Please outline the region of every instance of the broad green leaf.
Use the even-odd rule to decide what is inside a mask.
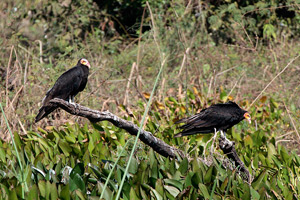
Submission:
[[[70,177],[69,181],[70,187],[70,191],[73,191],[79,189],[82,191],[85,191],[85,184],[82,178],[79,174],[75,174],[72,178]]]
[[[206,183],[210,183],[212,180],[212,174],[214,166],[212,165],[211,165],[208,170],[204,176],[204,181],[205,185]]]
[[[166,185],[164,185],[164,187],[173,197],[177,197],[177,196],[180,192],[177,188],[172,186]]]
[[[66,156],[68,157],[72,151],[72,149],[68,143],[62,140],[59,140],[58,144],[60,148],[63,152],[65,155]]]
[[[210,196],[208,192],[207,188],[204,184],[200,183],[199,184],[199,188],[201,192],[205,199],[209,199],[210,197]]]
[[[164,188],[163,183],[161,179],[157,179],[155,186],[155,190],[162,196],[164,196]]]
[[[163,198],[156,190],[151,187],[151,191],[152,191],[154,195],[157,200],[163,200]]]
[[[174,186],[180,190],[181,192],[183,189],[183,182],[178,181],[180,180],[168,179],[164,179],[165,186],[166,185],[170,185]]]
[[[101,189],[99,190],[102,194],[104,192],[104,195],[103,194],[104,199],[110,199],[108,200],[112,199],[112,194],[113,196],[112,192],[109,187],[106,187],[105,191],[104,191],[103,190],[104,184],[100,182],[98,182],[98,187]]]
[[[75,144],[74,143],[76,142],[76,138],[73,136],[67,135],[65,138],[67,142]]]
[[[255,179],[252,183],[252,187],[256,190],[258,190],[261,184],[264,177],[265,177],[266,172],[265,168],[260,174],[259,176],[255,178]]]
[[[0,158],[3,163],[6,163],[6,154],[5,150],[1,147],[0,148]]]
[[[196,172],[192,177],[191,181],[193,186],[196,188],[198,188],[198,184],[203,181],[201,180],[200,176],[200,172]]]
[[[188,169],[188,161],[186,157],[181,161],[180,166],[178,170],[180,171],[182,175],[186,174],[186,173]]]
[[[189,172],[187,176],[185,178],[185,187],[192,186],[192,178],[194,174],[194,172]]]
[[[80,176],[84,174],[84,164],[82,163],[77,163],[73,169],[72,170],[70,174],[70,177],[73,178],[76,174],[80,175]]]
[[[28,194],[26,198],[26,199],[31,200],[38,200],[38,190],[37,185],[33,185],[29,190]]]
[[[134,158],[133,157],[129,166],[128,172],[134,174],[137,172],[138,168],[138,163],[136,159]]]
[[[271,159],[273,155],[277,154],[276,153],[276,150],[273,144],[272,143],[268,143],[267,147],[268,151],[268,158],[270,158]]]
[[[18,150],[22,149],[22,146],[23,142],[22,142],[20,137],[18,133],[16,132],[12,133],[14,134],[14,140],[16,145],[18,149]]]
[[[9,191],[8,199],[11,200],[18,200],[17,193],[16,195],[16,191],[17,190],[13,189]]]
[[[58,199],[58,193],[57,188],[55,183],[52,183],[50,187],[50,196],[52,200],[54,200]]]
[[[133,187],[131,187],[130,192],[130,200],[139,200],[139,198],[136,193]]]
[[[221,191],[223,191],[224,192],[226,187],[227,187],[229,179],[228,178],[227,176],[221,185],[221,188],[220,186]]]
[[[248,145],[251,149],[253,146],[253,141],[250,135],[246,135],[244,138],[245,145],[247,146]]]
[[[241,199],[251,199],[250,188],[248,184],[244,184],[243,190],[241,191],[243,191],[243,195],[242,195]]]
[[[77,200],[79,196],[79,199],[84,200],[86,200],[87,199],[82,191],[83,190],[75,190],[76,198]]]
[[[40,194],[42,197],[46,198],[46,182],[42,180],[38,182],[38,189],[39,187]]]

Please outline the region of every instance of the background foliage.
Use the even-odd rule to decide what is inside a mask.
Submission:
[[[106,200],[116,196],[133,144],[133,137],[105,122],[92,124],[86,120],[58,111],[38,124],[32,124],[44,94],[50,88],[61,73],[75,65],[80,56],[87,58],[92,66],[87,88],[77,96],[76,101],[93,109],[109,110],[139,125],[155,78],[165,57],[164,71],[154,98],[145,128],[167,143],[178,147],[188,154],[192,159],[170,160],[155,153],[144,144],[139,143],[122,191],[121,199],[300,199],[299,168],[299,106],[299,59],[288,65],[299,53],[299,2],[295,1],[160,1],[137,1],[119,0],[115,1],[41,0],[31,1],[3,1],[0,5],[0,99],[4,110],[0,119],[0,199],[99,199],[102,191]],[[210,135],[172,138],[179,130],[172,124],[175,120],[192,114],[211,104],[233,100],[251,113],[254,122],[250,125],[242,122],[229,131],[229,139],[235,141],[238,154],[253,176],[253,182],[249,185],[242,180],[236,170],[225,169],[221,163],[227,160],[216,147],[212,158],[210,150]],[[12,146],[8,127],[4,117],[5,113],[12,131],[17,149]],[[110,170],[114,172],[105,191],[103,187]],[[120,154],[116,169],[111,169]],[[123,146],[125,151],[121,154]]]

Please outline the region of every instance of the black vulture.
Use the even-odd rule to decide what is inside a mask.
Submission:
[[[46,95],[43,99],[42,102],[42,106],[40,109],[38,114],[35,119],[35,123],[39,121],[55,110],[58,107],[48,102],[52,99],[57,98],[59,98],[68,101],[71,103],[74,103],[74,96],[76,96],[79,92],[83,91],[87,83],[90,65],[87,59],[81,58],[78,62],[76,66],[63,73],[57,80],[52,88],[47,91]]]
[[[198,113],[190,117],[182,119],[174,123],[182,123],[186,123],[180,127],[182,131],[173,137],[178,137],[196,134],[199,133],[212,133],[220,130],[222,136],[223,134],[223,130],[226,134],[226,130],[230,128],[244,119],[247,119],[249,123],[251,123],[251,119],[250,115],[247,111],[240,108],[235,102],[230,101],[223,104],[216,104],[202,110]]]

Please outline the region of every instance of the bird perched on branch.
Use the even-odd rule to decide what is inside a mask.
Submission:
[[[63,99],[70,102],[70,103],[74,103],[74,96],[76,96],[79,92],[83,91],[86,86],[88,80],[88,76],[90,67],[90,64],[87,59],[81,58],[78,62],[76,66],[63,73],[57,80],[52,88],[48,90],[45,97],[43,98],[42,103],[43,104],[39,111],[39,112],[35,119],[35,122],[37,122],[48,115],[52,112],[58,107],[48,102],[52,99],[57,98]]]
[[[217,131],[221,131],[221,136],[227,138],[225,134],[227,130],[238,123],[244,119],[247,119],[249,123],[251,123],[251,119],[250,115],[247,111],[240,108],[235,102],[230,101],[223,104],[216,104],[202,110],[197,114],[187,118],[182,119],[176,122],[175,124],[186,123],[180,127],[182,131],[173,137],[179,137],[196,134],[201,133],[212,133]],[[223,132],[225,132],[224,135],[223,136]]]

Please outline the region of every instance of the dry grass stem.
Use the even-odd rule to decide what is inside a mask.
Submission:
[[[293,62],[299,58],[300,54],[299,55],[292,59],[279,73],[271,80],[259,94],[254,100],[249,107],[251,107],[260,97],[267,88],[272,84],[274,80],[284,72]]]
[[[38,40],[34,41],[39,43],[39,48],[40,54],[39,59],[41,64],[43,64],[43,45],[41,40]]]
[[[187,48],[185,52],[184,53],[183,59],[181,65],[178,75],[178,77],[180,77],[182,72],[183,68],[185,65],[187,58],[187,56],[190,50],[190,48]]]
[[[134,71],[135,68],[136,70],[136,62],[133,62],[130,73],[127,84],[125,92],[123,104],[126,105],[128,105],[128,95],[130,88],[130,83],[131,83]]]
[[[289,110],[286,105],[284,101],[283,103],[284,105],[289,117],[293,127],[295,131],[297,136],[298,136],[299,140],[297,143],[300,144],[300,136],[298,131],[296,127],[293,119],[290,114]]]

